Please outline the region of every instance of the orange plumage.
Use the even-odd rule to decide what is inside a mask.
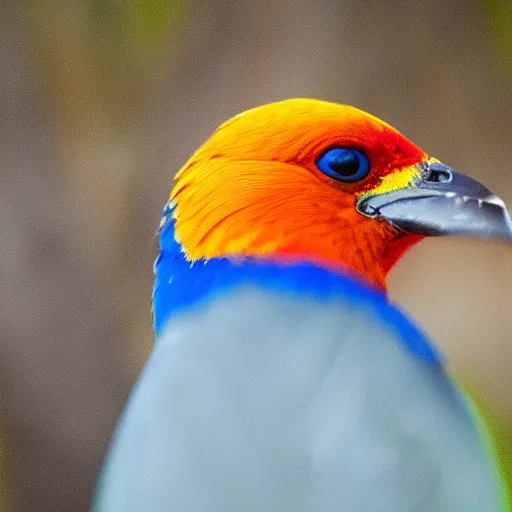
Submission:
[[[332,268],[357,274],[376,287],[384,289],[386,274],[407,248],[422,238],[417,235],[407,234],[388,223],[368,218],[356,211],[355,204],[360,195],[379,188],[399,188],[395,183],[411,180],[414,165],[429,158],[424,152],[386,123],[356,108],[314,100],[294,99],[259,107],[239,115],[221,125],[208,141],[197,151],[178,174],[171,198],[176,204],[176,236],[190,261],[206,258],[254,256],[292,261],[308,261]],[[372,170],[366,178],[354,184],[341,183],[321,173],[314,162],[329,147],[348,146],[364,151],[371,163]]]

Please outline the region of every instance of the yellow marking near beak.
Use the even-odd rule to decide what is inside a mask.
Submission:
[[[421,171],[418,165],[414,165],[408,166],[381,177],[381,182],[375,187],[369,190],[364,191],[358,195],[361,197],[369,195],[372,196],[390,192],[411,186],[414,188],[416,179],[421,177]]]

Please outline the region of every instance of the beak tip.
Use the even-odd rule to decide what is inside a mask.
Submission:
[[[439,165],[444,169],[449,169],[452,179],[446,182],[428,180],[397,190],[362,198],[358,205],[359,212],[365,216],[384,219],[403,231],[424,235],[467,236],[496,239],[512,243],[512,220],[504,202],[479,183],[472,179],[445,166]]]

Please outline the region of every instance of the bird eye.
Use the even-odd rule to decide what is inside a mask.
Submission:
[[[322,154],[316,162],[318,169],[328,176],[341,182],[352,183],[361,180],[367,176],[370,170],[370,164],[366,155],[359,150],[348,148],[331,148]]]

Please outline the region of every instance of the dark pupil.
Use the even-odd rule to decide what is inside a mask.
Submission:
[[[352,153],[347,154],[331,162],[329,166],[333,171],[342,176],[350,177],[356,174],[359,169],[359,162],[357,156]]]

